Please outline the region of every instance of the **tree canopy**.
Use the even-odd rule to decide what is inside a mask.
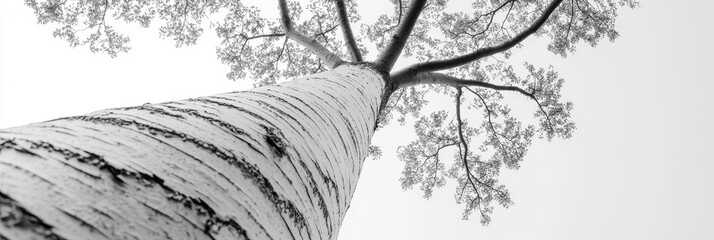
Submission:
[[[639,4],[634,0],[391,0],[393,11],[380,16],[373,22],[363,22],[354,0],[277,1],[278,15],[265,17],[251,2],[219,0],[184,1],[112,0],[85,1],[51,0],[26,0],[26,4],[35,11],[39,24],[55,24],[54,36],[68,41],[71,47],[86,46],[93,52],[105,53],[113,57],[130,50],[130,37],[113,27],[121,22],[138,23],[142,28],[157,25],[160,36],[173,39],[177,47],[195,44],[206,28],[213,29],[221,40],[216,49],[217,57],[230,67],[228,79],[255,79],[257,86],[270,84],[289,78],[327,70],[344,64],[367,63],[388,75],[388,91],[380,118],[380,127],[395,118],[403,125],[408,117],[415,118],[416,140],[400,148],[398,155],[405,164],[401,180],[404,190],[418,186],[428,198],[435,188],[445,186],[448,178],[456,181],[455,201],[465,206],[463,217],[467,218],[474,213],[479,213],[482,223],[488,224],[495,203],[508,208],[512,203],[509,192],[498,180],[501,168],[518,169],[534,137],[547,139],[571,137],[576,126],[570,119],[573,104],[560,97],[564,81],[553,67],[513,61],[510,54],[530,36],[548,39],[547,51],[565,57],[584,44],[594,46],[604,39],[612,41],[619,37],[614,25],[619,7],[635,8]],[[533,109],[533,120],[517,118],[503,99],[517,95],[526,96]],[[424,110],[429,92],[454,97],[454,106],[430,112]],[[418,62],[401,69],[393,69],[399,57],[410,58]],[[439,154],[446,148],[456,149],[451,163],[447,164]],[[370,147],[373,153],[379,153],[379,147]]]

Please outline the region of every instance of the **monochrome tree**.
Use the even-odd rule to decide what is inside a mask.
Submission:
[[[220,0],[184,1],[113,0],[81,1],[56,0],[25,0],[40,22],[57,26],[52,35],[67,40],[71,46],[88,46],[90,50],[115,57],[130,49],[129,38],[111,25],[121,21],[147,27],[157,22],[160,36],[173,39],[177,47],[195,44],[207,26],[215,30],[221,41],[216,50],[219,60],[230,66],[229,79],[254,79],[255,89],[171,102],[105,110],[0,131],[0,239],[335,239],[357,184],[363,161],[370,154],[377,156],[382,151],[369,143],[374,132],[395,118],[403,125],[410,116],[418,139],[398,149],[398,156],[405,164],[401,180],[404,190],[418,186],[427,198],[451,178],[456,184],[455,201],[464,206],[464,219],[476,213],[484,224],[488,224],[495,204],[507,207],[513,204],[508,191],[497,179],[502,168],[518,169],[533,139],[569,138],[576,128],[570,118],[573,104],[560,98],[563,84],[555,69],[510,60],[511,54],[530,36],[549,39],[547,50],[565,57],[584,43],[594,46],[603,39],[613,40],[619,36],[614,26],[618,8],[639,6],[635,0],[468,0],[392,0],[393,13],[382,15],[374,23],[362,23],[355,1],[336,0],[278,1],[278,17],[264,17],[248,2]],[[512,114],[506,98],[522,99],[533,111],[532,119],[522,119]],[[431,112],[424,110],[432,93],[453,98],[453,105]],[[401,56],[418,62],[400,69],[393,68]],[[455,151],[452,159],[444,159],[441,155],[447,148]]]

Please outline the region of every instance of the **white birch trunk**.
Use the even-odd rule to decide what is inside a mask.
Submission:
[[[384,81],[378,73],[366,67],[342,66],[334,70],[276,85],[245,91],[173,102],[107,110],[9,129],[0,130],[0,239],[335,239],[352,197],[374,128],[384,89]]]

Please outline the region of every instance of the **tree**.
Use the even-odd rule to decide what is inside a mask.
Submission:
[[[90,2],[28,1],[42,23],[60,23],[54,35],[68,40],[72,46],[87,45],[93,51],[115,55],[127,51],[129,38],[116,32],[107,22],[109,16],[147,26],[157,15],[163,23],[159,33],[176,40],[176,46],[194,44],[203,30],[201,23],[210,15],[225,17],[214,26],[223,41],[217,50],[220,59],[231,66],[230,78],[254,78],[257,85],[269,85],[285,79],[320,72],[307,77],[249,91],[172,102],[108,110],[1,131],[0,211],[3,215],[0,236],[11,239],[42,236],[56,239],[137,237],[142,238],[226,238],[232,236],[247,238],[334,238],[347,209],[366,153],[380,151],[368,144],[374,130],[396,115],[402,123],[408,114],[417,118],[415,128],[419,139],[400,150],[400,158],[406,163],[402,184],[407,189],[419,184],[427,197],[449,177],[457,181],[457,202],[465,204],[464,218],[477,211],[486,224],[494,202],[507,207],[511,202],[508,192],[497,180],[501,166],[517,169],[533,137],[569,137],[575,127],[568,117],[573,105],[560,99],[559,92],[563,82],[552,68],[542,68],[527,64],[520,70],[507,60],[511,50],[532,34],[550,37],[549,51],[566,56],[582,40],[592,45],[606,37],[612,40],[618,35],[613,26],[617,6],[636,7],[633,1],[490,1],[474,1],[474,13],[452,12],[445,1],[394,1],[394,14],[381,16],[377,22],[364,28],[363,35],[376,44],[379,54],[373,62],[363,61],[367,49],[351,30],[350,22],[359,18],[352,1],[314,1],[306,6],[312,17],[302,23],[295,24],[303,14],[300,3],[279,1],[280,17],[276,22],[260,17],[255,9],[236,1],[175,2],[119,1]],[[502,101],[505,92],[523,95],[534,104],[536,125],[523,124]],[[456,107],[428,114],[422,112],[427,91],[453,96]],[[420,62],[396,71],[392,69],[401,54],[414,57]],[[441,149],[456,148],[453,165],[447,168],[439,156]],[[482,124],[469,126],[466,111],[470,109],[483,111]]]

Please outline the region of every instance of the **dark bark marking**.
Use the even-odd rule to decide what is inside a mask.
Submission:
[[[21,171],[26,174],[32,177],[37,178],[50,185],[54,186],[55,184],[52,182],[32,172],[17,165],[12,164],[8,162],[4,162],[0,161],[0,164],[2,164],[13,168],[17,170]]]
[[[264,101],[260,100],[250,99],[252,101],[257,103],[262,106],[266,107],[271,110],[275,112],[279,119],[284,120],[284,116],[290,119],[294,122],[290,124],[288,124],[289,127],[293,129],[297,132],[301,132],[297,129],[296,129],[294,125],[298,125],[302,130],[303,132],[307,132],[306,128],[301,124],[301,122],[296,119],[291,115],[293,114],[289,114],[274,106]]]
[[[84,137],[88,137],[92,139],[94,141],[101,142],[110,145],[118,145],[121,143],[116,142],[112,143],[108,141],[93,135],[84,135]],[[124,146],[124,144],[122,144],[120,145]],[[87,129],[89,129],[88,127]]]
[[[331,118],[326,119],[322,117],[322,116],[325,111],[325,110],[321,105],[317,104],[310,105],[306,104],[306,106],[310,106],[311,110],[315,111],[315,112],[322,121],[332,127],[336,132],[340,132],[339,128],[337,126],[332,120]],[[337,138],[339,141],[328,141],[335,146],[335,150],[336,149],[340,147],[339,143],[342,143],[341,147],[347,151],[346,147],[345,149],[346,144],[341,136],[338,135]],[[322,100],[323,104],[325,101],[319,96],[309,91],[304,93],[311,95],[314,99],[318,99]],[[311,107],[312,106],[314,106],[322,111],[322,113],[318,113],[316,109]],[[329,155],[325,154],[327,155],[325,156],[331,156]]]
[[[313,164],[316,168],[324,183],[329,186],[328,190],[330,189],[334,189],[336,196],[336,198],[340,199],[339,198],[339,192],[337,188],[337,186],[333,179],[322,171],[321,167],[317,163],[313,162]]]
[[[323,118],[323,114],[322,114],[315,109],[312,104],[308,104],[301,99],[290,94],[285,93],[286,95],[287,96],[300,102],[314,113],[317,115],[322,122],[326,123],[331,126],[337,131],[339,132],[338,129],[332,120]],[[305,92],[306,94],[310,94],[311,95],[317,99],[321,99],[320,97],[314,94],[309,92]],[[305,116],[313,122],[317,122],[309,116],[310,115],[305,114]],[[289,87],[285,87],[287,88],[297,92],[300,92],[300,90]],[[337,147],[336,143],[332,142]],[[322,130],[320,129],[313,129],[316,130]],[[301,109],[299,108],[296,106],[297,109]]]
[[[352,123],[343,113],[343,111],[339,111],[340,116],[342,121],[349,127],[348,130],[349,137],[352,141],[353,145],[351,146],[356,146],[357,138],[362,132],[357,133]],[[342,109],[348,109],[343,102],[337,101],[337,98],[329,91],[322,89],[320,89],[324,94],[331,98],[335,102],[337,102]],[[349,82],[343,84],[343,82],[338,82],[333,79],[324,79],[336,84],[337,86],[346,87],[345,84],[349,84],[354,88],[359,90],[359,86],[353,86],[353,82]],[[343,148],[347,151],[348,145],[344,144],[343,140]],[[369,122],[365,122],[367,128],[369,128]],[[372,111],[374,111],[374,107],[370,105]],[[376,122],[372,123],[376,126]],[[365,94],[361,91],[360,92],[361,94]],[[364,112],[359,114],[365,114]],[[357,167],[356,165],[352,168]]]
[[[330,233],[331,234],[333,230],[329,222],[330,215],[325,202],[324,198],[317,187],[317,183],[314,178],[312,173],[303,160],[297,159],[303,169],[308,174],[307,178],[312,189],[312,193],[318,197],[318,205],[321,209]],[[266,137],[269,143],[276,143],[278,144],[271,144],[272,149],[283,149],[275,146],[276,145],[282,145],[279,138],[273,133],[275,129],[270,128],[263,126],[268,134]],[[307,132],[305,128],[297,119],[277,108],[261,100],[251,100],[259,103],[259,104],[267,106],[274,110],[280,114],[291,118],[294,122],[299,124],[302,129]],[[284,99],[276,96],[260,92],[249,91],[249,93],[269,97],[286,104],[295,109],[301,109],[296,106],[288,102]],[[324,174],[320,171],[323,181],[325,180]],[[300,110],[301,113],[307,116],[304,112]],[[312,197],[309,197],[310,201],[312,202]],[[296,97],[289,95],[290,96],[297,99]],[[326,182],[329,187],[331,185]]]
[[[328,177],[323,174],[321,169],[316,165],[317,169],[318,167],[318,173],[319,171],[321,176],[322,174],[323,181],[324,181],[329,185],[335,186],[333,185],[335,185],[331,178]],[[312,173],[309,173],[308,169],[304,162],[300,161],[301,164],[309,174],[310,176],[310,178],[313,183],[315,182],[313,178],[312,180]],[[350,124],[342,113],[340,113],[340,114],[343,119],[347,124],[347,125],[351,127],[351,124]],[[353,141],[355,141],[354,137],[355,135],[355,133],[354,132],[350,133],[352,134]],[[314,184],[313,185],[313,191],[317,191],[317,188],[314,187]],[[301,108],[296,108],[294,109],[301,111],[301,112],[303,111],[299,109]],[[272,107],[279,111],[281,110],[274,107]],[[325,211],[324,207],[323,209],[323,213]],[[156,109],[160,109],[162,110],[164,109],[158,108]],[[328,181],[333,183],[328,183]],[[362,93],[361,91],[360,89],[360,93]],[[313,111],[315,110],[311,108]],[[164,113],[158,112],[162,114]],[[181,115],[177,115],[175,116],[179,116]],[[324,205],[324,201],[323,204],[321,205]],[[331,97],[335,98],[332,96],[331,96]],[[370,106],[370,107],[374,108],[371,106]],[[352,129],[349,130],[352,131]],[[320,197],[322,198],[321,195]],[[343,105],[342,103],[341,105]],[[309,106],[308,104],[307,106]],[[146,110],[145,108],[144,110]],[[303,128],[304,130],[304,127]],[[344,144],[343,145],[344,147]]]
[[[234,229],[237,233],[245,239],[247,240],[251,239],[247,235],[247,231],[238,224],[235,220],[231,218],[227,219],[220,218],[215,215],[207,221],[205,227],[205,231],[210,237],[217,233],[221,228],[226,227],[230,227]]]
[[[323,121],[323,122],[327,123],[334,128],[336,132],[340,132],[340,131],[337,127],[337,126],[333,121],[332,123],[332,119],[326,119],[322,118],[322,114],[319,114],[318,112],[318,116],[320,116]],[[307,92],[305,93],[312,95],[315,99],[319,99],[324,101],[322,102],[327,102],[319,96],[314,94],[315,93]],[[347,151],[347,149],[343,147],[347,145],[341,137],[338,137],[338,138],[342,143],[343,148]],[[318,105],[317,107],[324,111],[324,110],[325,109]],[[336,145],[334,145],[337,147],[340,147]]]
[[[284,224],[285,224],[286,228],[289,231],[287,232],[291,234],[290,235],[293,240],[296,239],[292,231],[292,230],[286,220],[284,218],[282,219]]]
[[[268,104],[268,103],[261,100],[251,99],[248,98],[249,101],[252,101],[269,108],[273,110],[279,114],[284,116],[277,116],[281,119],[286,116],[294,120],[304,131],[305,129],[300,123],[300,122],[289,114],[286,113],[272,105]],[[269,128],[277,129],[274,124],[257,113],[242,107],[233,106],[231,107],[248,114],[258,119],[267,124],[271,125],[273,126]],[[272,148],[271,140],[279,140],[271,137],[271,139],[266,139],[271,147]],[[231,101],[235,101],[228,98],[220,97],[215,97],[215,98],[227,100]],[[287,125],[297,131],[292,124]],[[267,126],[260,124],[258,124],[264,128]],[[282,154],[278,154],[278,157],[282,157]],[[278,141],[273,142],[278,143]],[[262,154],[259,150],[258,152]],[[230,106],[225,106],[228,107]]]
[[[255,118],[264,122],[269,122],[268,120],[257,114],[242,107],[237,106],[227,103],[211,100],[207,98],[198,98],[194,99],[188,99],[188,101],[195,101],[200,102],[211,105],[217,105],[228,108],[240,111],[245,113]],[[209,98],[226,100],[231,101],[237,101],[235,100],[218,96],[213,96]]]
[[[153,175],[152,175],[149,181],[158,184],[162,189],[166,191],[167,195],[166,195],[169,200],[174,201],[181,204],[185,207],[195,210],[199,216],[206,216],[207,218],[204,223],[203,230],[205,234],[215,240],[213,236],[223,227],[232,227],[238,234],[246,239],[248,239],[246,230],[241,227],[234,219],[222,217],[218,216],[215,210],[208,205],[202,198],[192,197],[177,191],[164,184],[163,180]]]
[[[349,137],[351,141],[352,139],[352,145],[350,146],[358,146],[357,133],[355,130],[355,126],[353,126],[351,121],[341,112],[339,114],[342,120],[349,126],[348,129]]]
[[[52,124],[48,124],[44,125],[37,124],[35,125],[26,125],[29,126],[41,128],[48,128],[53,130],[53,131],[57,129],[67,130],[68,131],[72,131],[72,129],[65,127]],[[43,123],[47,123],[50,121],[46,121],[44,122],[40,122]]]
[[[14,139],[8,139],[0,143],[0,152],[4,149],[11,149],[21,153],[27,154],[34,157],[43,158],[38,155],[32,152],[27,149],[20,147],[15,143]]]
[[[159,210],[145,202],[141,201],[137,201],[141,204],[155,213],[164,217],[171,220],[176,221],[174,218],[167,214]],[[108,214],[107,217],[109,217]]]
[[[272,151],[277,155],[278,159],[280,159],[287,154],[286,151],[289,146],[283,139],[282,134],[277,128],[269,127],[264,125],[260,125],[266,132],[265,136],[265,140]]]
[[[241,168],[242,172],[246,177],[254,180],[254,184],[256,184],[263,193],[275,206],[281,213],[285,213],[294,220],[295,224],[300,228],[306,227],[306,221],[304,217],[297,208],[291,201],[287,200],[275,191],[272,185],[266,177],[258,170],[256,166],[247,163],[244,158],[242,162],[236,162],[242,164],[246,165]]]
[[[307,188],[308,184],[303,180],[302,176],[299,176],[299,179],[302,183],[302,185],[306,193],[311,204],[315,204],[313,202],[312,196],[310,194],[310,190]],[[287,175],[283,169],[277,162],[273,162],[280,171],[286,180],[292,185],[293,183]],[[299,171],[288,154],[288,157],[287,155],[288,161],[295,172],[295,173],[299,175]]]
[[[249,93],[270,98],[289,106],[291,110],[297,111],[306,116],[305,112],[296,106],[282,98],[275,95],[265,93],[261,92],[250,91],[246,91],[246,93]],[[270,108],[279,114],[287,117],[291,119],[296,124],[300,126],[303,131],[307,132],[306,128],[302,124],[302,123],[293,117],[292,114],[289,114],[274,106],[264,101],[255,99],[249,99]]]
[[[53,232],[54,227],[46,223],[36,216],[28,211],[13,199],[0,191],[0,223],[9,228],[18,228],[30,231],[46,239],[55,240],[65,240],[63,238]],[[0,235],[0,239],[8,239]]]
[[[64,210],[65,209],[58,208],[59,212],[60,211],[71,218],[80,223],[80,226],[87,226],[90,230],[90,231],[99,233],[101,235],[105,238],[107,239],[111,239],[111,238],[98,229],[93,225],[85,221],[78,216],[75,215]]]
[[[165,184],[164,180],[153,174],[150,175],[142,172],[133,172],[128,170],[115,167],[111,165],[102,157],[91,152],[83,151],[87,156],[81,154],[67,149],[58,148],[47,142],[35,142],[24,140],[31,143],[33,148],[42,148],[52,152],[56,152],[62,154],[66,160],[74,159],[79,162],[91,165],[108,172],[112,175],[114,180],[124,183],[126,181],[119,177],[130,179],[132,178],[142,185],[147,187],[155,184],[159,186],[168,193],[166,195],[169,200],[172,200],[181,203],[186,207],[194,209],[199,216],[208,215],[208,220],[206,220],[204,231],[208,230],[216,224],[225,224],[233,227],[241,227],[236,223],[231,223],[232,219],[227,220],[219,218],[213,209],[201,199],[188,196],[173,189]],[[66,214],[91,227],[98,232],[102,233],[97,229],[73,215],[61,209]],[[241,228],[235,228],[241,234],[245,234],[245,230]],[[210,235],[210,232],[205,233]],[[247,236],[243,236],[247,239]]]
[[[220,176],[233,186],[235,186],[240,192],[241,190],[237,185],[221,171],[217,170],[200,159],[188,153],[182,149],[176,146],[158,138],[153,135],[149,134],[140,131],[136,131],[141,134],[161,143],[162,144],[178,151],[198,162],[202,165],[218,174]],[[175,175],[173,176],[184,182],[188,181],[179,175]],[[168,163],[175,167],[177,165]]]
[[[300,102],[318,116],[323,122],[327,123],[327,120],[322,117],[322,114],[318,113],[316,109],[312,105],[308,104],[301,99],[290,94],[284,93],[287,96]],[[328,185],[331,184],[334,189],[337,190],[336,184],[335,184],[333,179],[325,174],[321,169],[319,165],[313,161],[314,166],[316,166],[319,172],[323,179]],[[288,86],[287,86],[284,88],[287,88],[297,92],[301,91]],[[322,149],[325,156],[329,156],[325,150],[326,149]],[[329,126],[330,125],[337,130],[336,126],[330,122]],[[315,121],[306,114],[304,115],[314,122]],[[337,195],[337,198],[339,198],[339,193],[340,192],[336,191]],[[296,106],[295,106],[296,109],[302,109]],[[303,157],[297,156],[301,159]],[[313,94],[316,98],[318,97]]]
[[[298,101],[305,107],[306,107],[319,116],[324,121],[322,118],[312,106],[308,104],[303,100],[290,94],[289,94],[282,92],[284,94],[289,97]],[[314,122],[314,120],[308,114],[301,110],[304,108],[298,107],[287,101],[285,102],[287,102],[297,110],[304,114],[307,118]],[[293,88],[289,86],[282,86],[285,88],[292,90],[296,92],[304,92],[300,90]]]
[[[12,149],[23,153],[27,153],[33,156],[41,159],[45,159],[45,158],[25,148],[21,147],[15,143],[15,139],[9,139],[0,144],[0,152],[4,148]],[[92,178],[97,179],[101,177],[92,174],[88,172],[73,165],[69,164],[65,162],[59,161],[61,163],[83,174]],[[39,146],[33,143],[33,145],[31,145],[31,149],[35,149],[39,147]],[[65,159],[71,158],[73,156],[68,156],[64,154]],[[52,184],[52,183],[45,179],[43,180]],[[32,141],[26,140],[22,140],[25,141],[30,142]],[[36,177],[37,175],[32,174]]]
[[[91,185],[90,185],[79,179],[72,176],[67,178],[69,179],[80,185],[81,185],[87,189],[92,190],[96,193],[95,194],[101,195],[104,192],[100,190]]]
[[[128,175],[128,171],[114,167],[108,164],[101,156],[85,151],[86,156],[74,151],[67,149],[59,148],[47,142],[41,141],[36,142],[28,140],[23,140],[29,142],[32,149],[36,149],[40,148],[52,152],[60,153],[64,158],[66,160],[74,159],[81,163],[89,164],[101,170],[105,170],[111,174],[113,180],[120,185],[125,182],[119,177],[123,175]],[[86,174],[96,179],[98,177],[88,173]]]
[[[109,219],[113,219],[113,217],[112,217],[107,213],[101,210],[96,208],[93,206],[91,207],[93,211],[103,216],[104,216]]]
[[[321,179],[328,187],[328,192],[329,190],[331,194],[334,189],[334,194],[335,194],[337,199],[339,199],[339,192],[337,188],[337,186],[333,179],[328,175],[324,173],[324,172],[318,163],[313,160],[312,162],[314,167],[317,169],[319,175],[320,175]],[[298,154],[297,158],[302,159],[302,155],[301,157],[299,153]],[[305,162],[302,160],[298,160],[302,163]],[[325,153],[325,156],[328,156],[326,152],[322,152]]]
[[[357,90],[356,91],[361,95],[362,95],[362,99],[369,99],[368,97],[362,89],[363,88],[355,86],[352,84],[356,82],[355,81],[343,82],[345,81],[341,81],[339,82],[335,82],[335,84],[347,88],[342,84],[347,84],[352,85],[352,88]],[[361,79],[363,77],[358,76],[353,74],[352,76],[357,79]],[[369,104],[370,109],[374,112],[374,106],[371,104]]]
[[[150,114],[159,114],[169,116],[180,119],[184,119],[184,117],[178,114],[174,114],[167,111],[161,108],[155,107],[158,106],[162,106],[160,105],[152,105],[148,103],[138,106],[119,108],[110,110],[140,110],[149,111]]]
[[[356,135],[354,131],[354,125],[353,127],[351,123],[342,113],[342,111],[339,111],[343,122],[348,126],[348,131],[350,135],[350,139],[352,140],[353,146],[357,145],[355,138]],[[350,109],[346,106],[337,98],[328,91],[324,90],[320,90],[333,100],[329,102],[337,103],[339,105],[339,109],[341,109],[345,110]],[[343,144],[343,148],[347,151],[348,151],[347,146],[349,145]]]
[[[90,173],[67,162],[59,161],[57,161],[64,165],[69,167],[81,173],[82,173],[87,176],[94,179],[100,179],[101,177],[102,176],[95,175]]]
[[[254,142],[258,142],[248,134],[242,129],[237,127],[236,126],[222,120],[201,114],[199,111],[192,109],[186,109],[170,106],[165,106],[174,111],[182,112],[198,118],[208,122],[215,126],[217,126],[233,134],[233,136],[240,140],[246,144],[252,149],[257,152],[260,151],[251,143],[241,137],[246,137]]]
[[[284,151],[287,146],[281,139],[282,133],[278,130],[274,128],[263,125],[259,125],[266,131],[265,139],[273,152],[278,155],[279,158],[282,158],[283,156],[287,157],[290,164],[295,171],[295,173],[299,175],[300,173],[294,163],[292,158]],[[309,200],[311,204],[314,204],[312,197],[308,188],[308,184],[311,184],[305,182],[302,177],[299,177],[300,181],[301,181]],[[292,182],[285,172],[276,164],[277,167],[290,184],[292,184]],[[297,160],[302,164],[304,164],[301,160]]]
[[[172,106],[165,106],[173,111],[181,112],[202,119],[215,125],[217,125],[226,129],[230,132],[241,136],[250,137],[245,131],[229,123],[222,120],[207,116],[203,115],[198,111],[194,109],[181,108]],[[251,140],[256,140],[251,138]]]
[[[395,82],[387,70],[373,63],[361,63],[357,65],[357,66],[363,69],[369,69],[379,75],[384,84],[379,107],[377,111],[377,116],[375,120],[373,130],[376,131],[381,113],[387,104],[390,96],[396,91],[398,86],[393,82]],[[370,107],[374,110],[371,104]]]
[[[249,163],[242,156],[239,160],[233,153],[226,153],[222,151],[216,146],[212,144],[175,131],[170,129],[162,129],[146,124],[117,118],[105,117],[78,116],[66,118],[68,120],[75,120],[92,122],[100,124],[107,124],[124,127],[135,125],[137,129],[160,133],[165,136],[170,135],[178,137],[188,142],[192,143],[196,146],[214,154],[221,159],[226,160],[229,164],[239,168],[245,177],[252,180],[259,188],[266,198],[272,202],[279,212],[287,214],[292,218],[296,225],[303,227],[306,225],[304,217],[293,203],[285,198],[275,191],[272,185],[266,177],[258,170],[257,166]]]
[[[107,170],[117,181],[124,182],[119,176],[135,178],[138,182],[145,186],[157,184],[167,191],[167,199],[182,203],[186,208],[195,208],[192,206],[197,206],[195,209],[199,215],[204,215],[208,214],[210,216],[204,226],[204,233],[209,234],[218,230],[223,226],[230,226],[236,229],[237,232],[247,239],[248,239],[244,229],[232,219],[227,220],[217,217],[213,209],[201,199],[190,197],[176,191],[164,184],[164,180],[154,175],[150,175],[138,172],[133,172],[123,169],[119,169],[110,165],[100,156],[96,154],[84,151],[88,156],[66,149],[58,148],[47,142],[35,142],[27,141],[31,143],[33,148],[42,148],[52,152],[56,152],[62,154],[66,160],[74,159],[80,162],[92,165],[102,170]],[[72,216],[77,219],[76,216]]]
[[[340,109],[345,110],[349,110],[350,108],[351,107],[342,102],[338,101],[338,98],[336,97],[329,91],[322,90],[324,94],[332,98],[333,101],[340,105]],[[342,112],[343,111],[339,111],[341,116],[345,122],[349,126],[348,130],[354,135],[352,136],[356,136],[355,131],[354,133],[355,126],[352,126],[352,122],[347,120],[347,119]],[[339,84],[335,84],[344,87],[344,85]],[[356,142],[353,142],[355,146],[356,146]],[[361,114],[365,114],[363,113],[358,113]],[[355,87],[355,88],[359,89],[356,87]]]
[[[308,175],[307,178],[309,179],[311,187],[312,187],[312,192],[318,199],[318,203],[323,215],[329,233],[331,233],[333,230],[329,220],[330,220],[330,215],[328,210],[323,196],[320,192],[318,186],[317,188],[317,183],[314,178],[312,173],[304,162],[305,161],[299,161],[301,166]]]
[[[305,103],[302,100],[284,92],[285,91],[277,91],[273,89],[266,89],[266,91],[271,92],[274,94],[269,94],[261,92],[255,92],[253,93],[258,94],[273,98],[280,102],[290,106],[293,109],[302,113],[306,115],[302,110],[302,108],[298,107],[289,101],[288,101],[282,97],[281,97],[276,94],[282,94],[289,97],[292,97],[299,100],[300,102]],[[279,85],[275,87],[277,87],[281,88],[294,89],[289,86],[281,86]]]

